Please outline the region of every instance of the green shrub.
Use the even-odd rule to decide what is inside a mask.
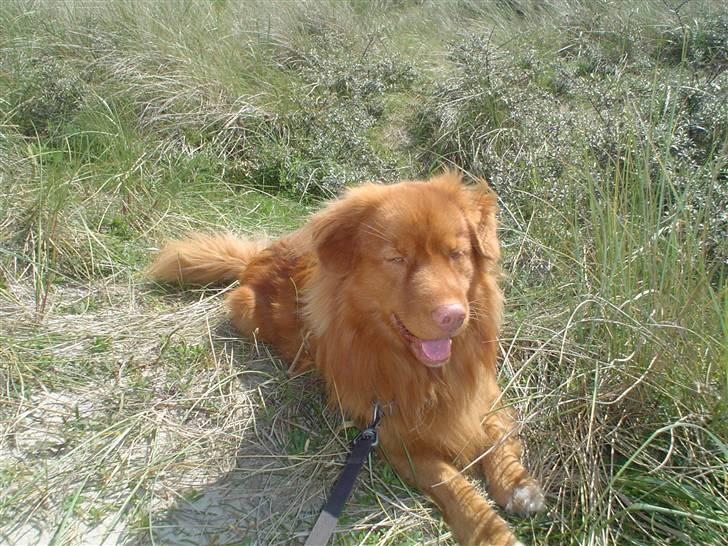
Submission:
[[[658,50],[658,57],[664,61],[677,64],[685,62],[696,68],[707,68],[717,73],[723,71],[728,65],[728,15],[724,14],[705,14],[705,18],[688,20],[679,19],[680,24],[663,32],[662,37],[662,48]]]
[[[14,88],[10,92],[11,111],[10,122],[18,126],[19,131],[26,136],[32,136],[36,134],[47,134],[77,112],[81,106],[87,91],[84,81],[76,66],[48,54],[48,55],[18,60],[12,68],[14,73],[13,82]]]

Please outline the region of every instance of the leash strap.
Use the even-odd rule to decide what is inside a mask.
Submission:
[[[358,474],[372,449],[378,442],[377,428],[381,417],[381,409],[377,403],[374,409],[374,418],[368,427],[362,431],[354,440],[352,449],[323,509],[306,541],[304,546],[325,546],[333,532],[343,508],[353,489]]]

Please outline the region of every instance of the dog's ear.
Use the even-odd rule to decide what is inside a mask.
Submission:
[[[477,256],[496,262],[500,257],[500,247],[496,232],[497,224],[496,216],[497,210],[497,196],[484,180],[480,180],[476,187],[467,190],[470,198],[469,228],[473,248]]]
[[[342,199],[331,204],[313,218],[311,224],[313,245],[319,260],[323,267],[334,274],[345,275],[350,271],[355,263],[360,251],[360,233],[362,225],[375,206],[369,194],[375,193],[367,187],[362,187],[351,192]]]

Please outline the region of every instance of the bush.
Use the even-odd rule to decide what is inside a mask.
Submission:
[[[711,16],[707,15],[704,19],[693,19],[688,27],[687,22],[680,18],[680,25],[665,31],[662,35],[663,47],[658,52],[658,57],[664,61],[676,64],[685,62],[696,68],[707,68],[716,73],[726,69],[728,65],[728,14],[716,14]]]
[[[23,59],[13,65],[13,83],[16,87],[10,92],[11,113],[10,122],[18,126],[19,131],[26,136],[32,136],[36,134],[46,134],[73,115],[80,108],[86,93],[86,86],[78,70],[72,65],[49,55]]]

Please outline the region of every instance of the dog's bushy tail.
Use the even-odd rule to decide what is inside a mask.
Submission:
[[[237,279],[252,258],[267,246],[267,242],[260,240],[242,240],[226,234],[207,235],[203,234],[194,234],[184,239],[169,242],[159,253],[147,272],[148,276],[156,281],[194,285],[198,285],[230,283]]]

